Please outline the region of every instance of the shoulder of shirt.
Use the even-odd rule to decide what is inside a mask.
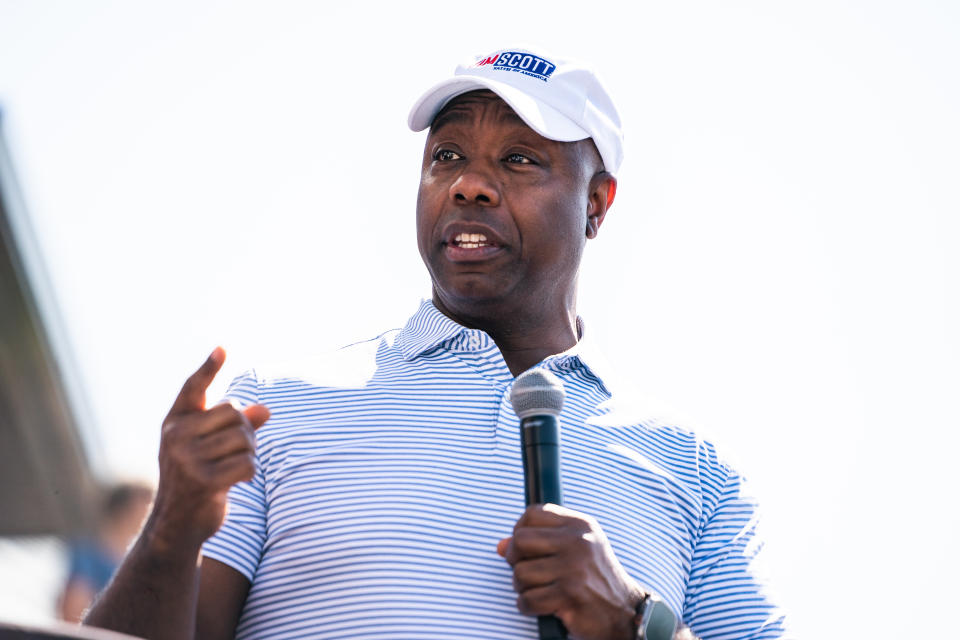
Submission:
[[[255,379],[260,392],[268,392],[271,388],[296,382],[300,382],[316,388],[357,388],[365,386],[377,369],[378,355],[393,348],[400,329],[392,329],[370,339],[353,343],[337,349],[321,352],[290,360],[268,363],[250,370],[246,375]]]
[[[694,418],[666,402],[654,396],[637,391],[639,386],[627,376],[612,370],[615,383],[611,385],[615,390],[611,398],[602,405],[604,412],[590,419],[590,423],[600,427],[615,429],[628,425],[640,429],[650,438],[671,449],[680,449],[697,457],[701,471],[725,477],[737,473],[722,451],[726,451],[718,434],[711,432]]]

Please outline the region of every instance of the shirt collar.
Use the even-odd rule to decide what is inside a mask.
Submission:
[[[484,339],[476,342],[478,346],[493,343],[485,332],[462,326],[439,311],[428,298],[421,302],[419,309],[408,321],[398,336],[397,344],[405,360],[410,361],[444,343],[464,334],[476,334]],[[545,358],[539,365],[553,370],[568,371],[583,368],[591,375],[611,394],[611,382],[615,377],[609,363],[590,338],[584,326],[582,319],[578,318],[581,335],[577,344],[565,351]]]
[[[566,351],[548,357],[538,366],[543,366],[561,371],[583,369],[597,381],[606,390],[608,394],[612,394],[613,384],[616,379],[615,370],[590,336],[581,317],[578,317],[578,325],[580,329],[580,338],[576,344]]]
[[[398,340],[398,345],[405,360],[409,361],[468,330],[439,311],[433,304],[431,300],[427,299],[422,301],[418,310],[408,321],[400,333]]]

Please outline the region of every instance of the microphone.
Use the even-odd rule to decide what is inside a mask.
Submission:
[[[523,463],[526,505],[547,503],[562,504],[562,494],[560,468],[560,431],[558,419],[565,399],[565,392],[561,381],[557,376],[541,368],[527,370],[514,380],[510,398],[514,411],[520,419],[521,455]],[[538,616],[539,636],[541,640],[567,640],[567,630],[559,619],[552,615]]]

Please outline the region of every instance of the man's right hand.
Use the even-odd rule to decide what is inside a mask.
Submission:
[[[250,585],[246,577],[232,568],[207,557],[200,568],[200,545],[221,526],[226,512],[226,493],[234,483],[252,478],[255,471],[255,430],[269,419],[269,409],[257,404],[241,410],[227,403],[205,409],[205,392],[224,362],[225,352],[218,347],[195,373],[187,379],[163,424],[159,458],[160,479],[154,507],[141,535],[128,554],[105,590],[99,595],[83,623],[154,640],[180,640],[196,638],[232,638]]]
[[[207,410],[205,406],[206,391],[225,360],[225,351],[218,346],[200,368],[187,379],[163,423],[159,456],[160,478],[154,509],[147,526],[152,545],[156,550],[197,548],[220,528],[225,515],[227,490],[236,482],[252,479],[255,469],[255,430],[267,421],[271,413],[264,405],[252,405],[241,410],[232,404],[219,404]]]

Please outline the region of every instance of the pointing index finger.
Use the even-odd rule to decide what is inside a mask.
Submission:
[[[186,380],[171,409],[170,414],[175,414],[205,409],[205,400],[206,390],[224,363],[226,354],[224,348],[217,346],[202,365]]]

